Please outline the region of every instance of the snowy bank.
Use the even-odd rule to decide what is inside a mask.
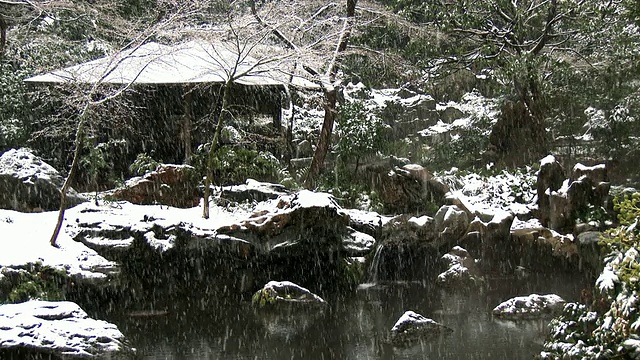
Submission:
[[[76,304],[71,302],[28,301],[24,303],[0,305],[0,349],[17,351],[26,349],[40,353],[61,356],[68,358],[82,358],[102,356],[131,350],[123,344],[124,335],[118,330],[117,326],[105,321],[97,320],[88,317],[87,313]]]

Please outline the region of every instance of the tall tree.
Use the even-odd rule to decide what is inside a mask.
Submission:
[[[313,189],[316,180],[322,169],[331,143],[331,136],[337,115],[337,104],[339,83],[336,78],[338,72],[340,57],[346,50],[355,22],[357,0],[346,0],[346,12],[339,31],[335,47],[325,65],[327,69],[323,72],[317,70],[313,63],[306,60],[302,53],[310,44],[298,44],[277,27],[266,22],[257,10],[256,1],[253,0],[251,4],[253,15],[262,26],[269,29],[277,39],[287,47],[297,53],[303,68],[322,89],[324,96],[323,104],[324,114],[321,130],[310,168],[305,179],[305,187]],[[332,4],[326,4],[313,13],[307,20],[301,21],[301,26],[297,26],[295,33],[301,29],[303,24],[313,21]],[[312,45],[319,42],[315,40]],[[326,42],[327,38],[322,39]]]
[[[195,10],[186,6],[177,8],[175,12],[167,15],[150,25],[129,42],[125,47],[108,58],[108,62],[99,75],[99,79],[93,82],[88,89],[82,84],[76,84],[76,89],[73,96],[69,97],[70,105],[78,110],[77,121],[75,125],[74,150],[70,170],[61,189],[60,207],[57,219],[50,241],[51,246],[58,247],[57,240],[63,223],[66,209],[67,193],[76,176],[85,139],[87,128],[91,125],[92,115],[101,105],[116,99],[129,90],[146,66],[143,66],[139,72],[135,74],[132,80],[115,88],[105,87],[104,81],[124,62],[134,57],[141,57],[135,52],[152,37],[162,30],[167,30],[181,21],[192,16]],[[149,64],[154,58],[154,54],[146,55]]]
[[[283,61],[292,55],[288,53],[280,51],[274,54],[268,50],[259,51],[269,33],[261,27],[255,28],[240,19],[234,19],[233,10],[228,10],[227,21],[229,38],[225,43],[225,49],[220,49],[232,53],[231,57],[217,53],[214,45],[210,56],[207,60],[213,63],[224,72],[224,78],[218,93],[218,100],[221,105],[216,107],[216,111],[213,117],[216,125],[211,141],[206,163],[206,173],[204,187],[203,212],[203,218],[208,219],[210,215],[209,200],[217,152],[219,148],[220,136],[225,123],[231,118],[232,92],[237,83],[249,77],[257,76],[267,80],[275,80],[276,69],[281,66]]]
[[[407,10],[415,9],[414,14],[419,13],[421,19],[428,21],[446,37],[446,41],[456,46],[443,47],[446,53],[432,62],[432,70],[440,75],[463,69],[469,69],[477,73],[485,71],[506,88],[515,104],[509,109],[518,123],[505,126],[495,141],[506,141],[505,151],[515,144],[528,144],[522,150],[531,152],[533,157],[546,152],[549,146],[546,121],[549,116],[545,84],[554,59],[562,56],[583,57],[573,45],[573,38],[580,33],[579,27],[587,13],[585,8],[588,2],[581,0],[560,1],[556,0],[478,0],[419,2],[408,0],[398,3]],[[508,140],[511,130],[520,130],[526,137]],[[503,113],[503,118],[510,115]]]

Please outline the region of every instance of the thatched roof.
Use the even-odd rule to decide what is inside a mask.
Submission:
[[[122,51],[112,56],[107,56],[84,63],[28,78],[23,81],[33,83],[82,83],[93,84],[98,83],[122,85],[131,84],[185,84],[224,83],[231,72],[235,67],[235,74],[247,73],[235,80],[237,84],[263,86],[285,86],[289,81],[289,76],[279,71],[274,63],[258,65],[258,60],[246,55],[238,62],[239,56],[229,45],[222,42],[215,43],[200,41],[191,41],[181,44],[170,46],[150,42],[129,50]],[[300,77],[294,77],[293,82],[296,86],[315,87],[313,83]]]

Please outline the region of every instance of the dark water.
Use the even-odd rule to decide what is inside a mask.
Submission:
[[[586,284],[575,276],[559,275],[530,278],[525,282],[511,278],[496,278],[489,280],[487,290],[479,294],[451,295],[431,286],[416,282],[364,285],[348,296],[324,295],[331,305],[324,310],[301,311],[288,309],[280,312],[254,310],[248,300],[214,305],[205,301],[186,297],[182,303],[170,306],[167,313],[154,316],[132,316],[124,312],[112,319],[131,341],[141,358],[148,359],[510,359],[530,359],[541,350],[548,320],[512,322],[493,319],[490,312],[499,303],[511,297],[536,293],[555,293],[570,301],[575,301]],[[395,348],[385,340],[389,330],[405,310],[412,310],[454,329],[452,334],[425,340],[410,347]]]

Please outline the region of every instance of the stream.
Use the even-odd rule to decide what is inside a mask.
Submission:
[[[117,324],[143,359],[374,359],[531,359],[541,350],[549,319],[520,321],[516,322],[492,318],[491,310],[501,302],[515,296],[554,293],[569,301],[578,301],[582,288],[589,287],[590,283],[576,274],[533,275],[525,281],[507,277],[488,278],[485,292],[469,294],[449,294],[429,284],[420,282],[403,282],[362,284],[354,293],[344,296],[324,294],[330,305],[324,310],[315,309],[297,310],[254,310],[249,299],[220,302],[187,295],[183,301],[163,305],[167,308],[153,313],[111,312],[101,317]],[[400,348],[390,345],[386,340],[388,332],[405,310],[412,310],[454,329],[453,333],[416,343],[412,346]],[[146,304],[136,304],[142,308]]]

